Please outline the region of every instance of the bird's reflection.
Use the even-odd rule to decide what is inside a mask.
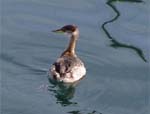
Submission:
[[[74,96],[75,91],[75,87],[78,83],[80,81],[70,84],[66,84],[62,82],[58,82],[54,80],[50,79],[49,80],[50,84],[51,82],[51,86],[49,86],[48,90],[54,93],[55,98],[57,99],[56,103],[58,103],[62,105],[63,106],[74,105],[78,103],[72,101],[71,100]]]
[[[50,81],[51,86],[48,87],[48,90],[52,93],[53,93],[56,99],[56,103],[61,104],[61,106],[67,106],[74,105],[78,104],[79,105],[77,102],[72,101],[73,98],[75,93],[75,89],[77,85],[81,80],[78,81],[74,83],[69,84],[68,82],[67,84],[65,83],[56,81],[49,78],[49,83]],[[73,110],[66,112],[69,114],[103,114],[95,110],[81,109],[75,109],[77,110]]]

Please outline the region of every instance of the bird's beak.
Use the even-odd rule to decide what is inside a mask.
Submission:
[[[61,30],[63,29],[56,29],[58,30],[54,30],[51,32],[59,33],[63,33],[65,32]]]

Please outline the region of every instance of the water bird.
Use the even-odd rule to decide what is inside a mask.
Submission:
[[[76,45],[76,43],[79,37],[79,30],[77,26],[75,25],[66,25],[59,29],[51,31],[57,33],[64,33],[68,35],[70,39],[69,45],[68,46],[58,59],[53,63],[50,69],[51,78],[60,82],[68,83],[72,83],[77,81],[84,77],[86,73],[86,69],[84,64],[81,60],[77,55],[75,51]]]

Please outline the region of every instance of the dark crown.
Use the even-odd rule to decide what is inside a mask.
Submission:
[[[74,32],[77,28],[77,26],[73,25],[67,25],[61,28],[61,30],[65,32],[67,31]]]

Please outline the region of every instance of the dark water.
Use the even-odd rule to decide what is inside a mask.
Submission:
[[[150,47],[149,32],[150,28],[148,18],[150,1],[146,0],[142,2],[139,0],[114,0],[110,1],[102,0],[24,0],[3,0],[1,3],[1,20],[2,24],[1,31],[1,76],[1,113],[4,114],[148,114],[149,75],[149,63]],[[85,62],[87,69],[87,76],[77,84],[69,85],[58,84],[49,80],[47,75],[50,66],[57,58],[67,45],[68,39],[61,35],[51,33],[51,30],[55,29],[67,24],[73,24],[71,23],[78,25],[80,32],[80,38],[78,42],[77,53]]]

